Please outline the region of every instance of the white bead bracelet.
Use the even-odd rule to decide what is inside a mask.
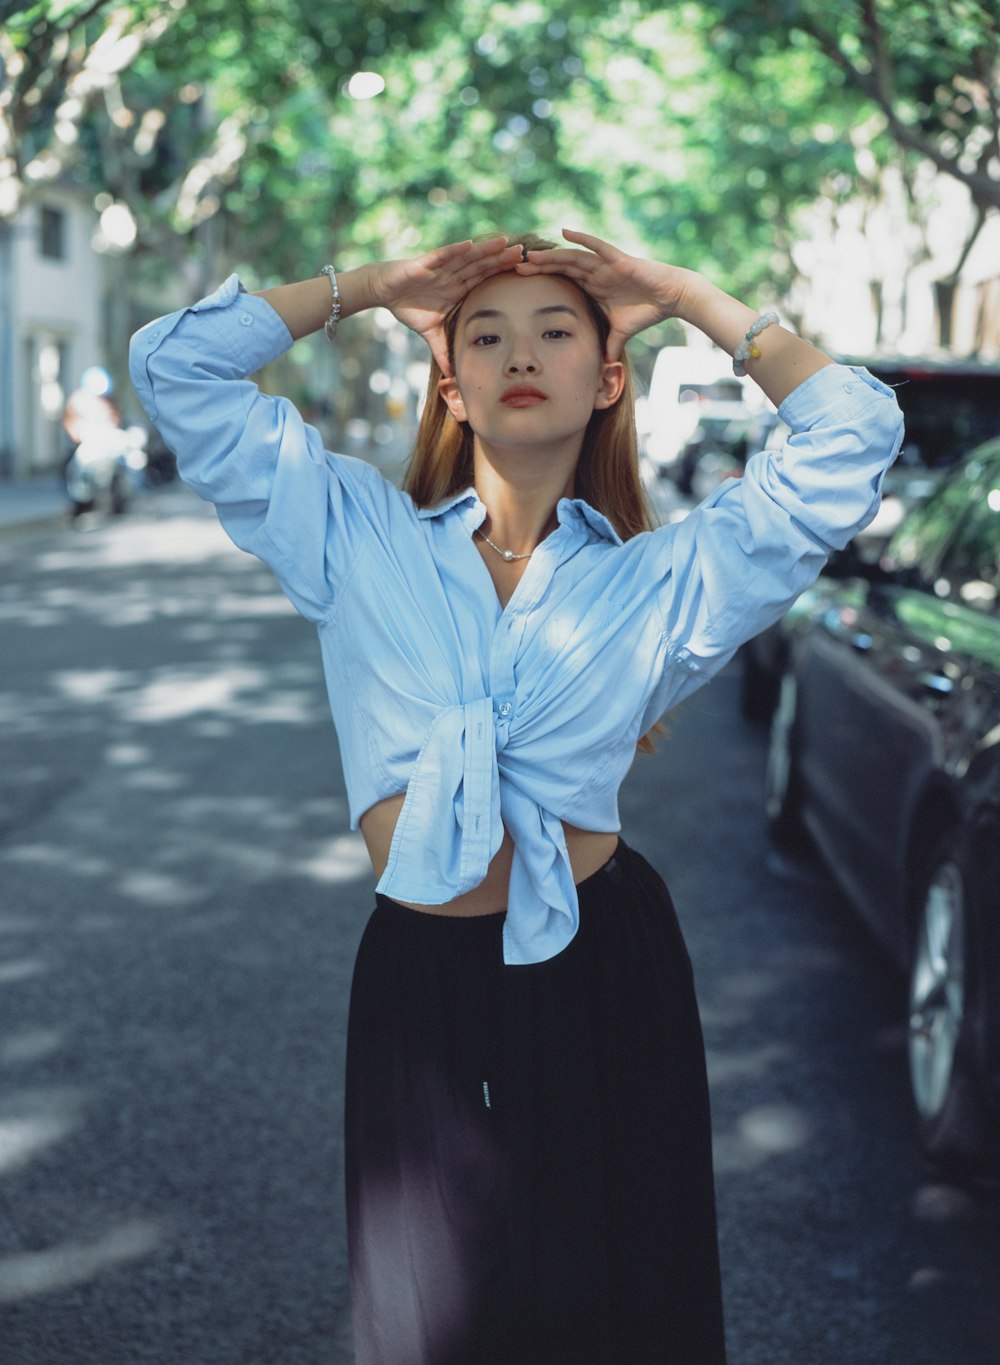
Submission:
[[[746,373],[745,362],[750,359],[757,359],[761,353],[756,341],[756,337],[769,326],[778,322],[779,318],[777,312],[769,311],[760,315],[747,332],[744,339],[735,350],[733,357],[733,373],[738,377],[743,377]]]

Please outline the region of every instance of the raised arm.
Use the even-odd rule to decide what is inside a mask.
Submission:
[[[597,237],[566,229],[563,235],[584,250],[562,249],[529,252],[527,262],[515,266],[519,273],[557,273],[570,277],[603,305],[612,323],[608,346],[610,360],[619,359],[626,341],[635,334],[672,316],[694,325],[724,350],[734,354],[758,316],[752,309],[724,292],[695,271],[631,256]],[[813,373],[832,362],[824,353],[779,325],[771,325],[758,338],[759,357],[747,360],[746,371],[776,406]]]
[[[520,246],[508,247],[503,236],[480,242],[466,241],[441,247],[414,258],[373,263],[336,273],[341,319],[380,305],[390,310],[398,319],[425,339],[444,374],[449,368],[444,322],[453,307],[473,288],[494,273],[512,268],[522,255]],[[264,290],[259,295],[277,311],[295,340],[323,328],[331,313],[332,291],[325,275]]]
[[[146,411],[177,458],[180,476],[217,508],[220,520],[235,543],[271,564],[292,601],[306,615],[317,619],[330,609],[338,583],[374,526],[383,527],[392,493],[371,464],[326,452],[321,437],[288,400],[262,393],[252,378],[298,339],[321,328],[331,314],[331,286],[322,276],[247,295],[234,275],[211,296],[147,325],[133,338],[129,360],[133,383]],[[407,260],[374,263],[338,274],[342,318],[376,306],[386,307],[422,337],[447,368],[444,323],[448,313],[476,283],[520,259],[521,249],[500,239],[453,244]]]

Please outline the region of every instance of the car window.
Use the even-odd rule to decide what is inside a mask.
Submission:
[[[928,585],[935,580],[939,564],[948,545],[969,510],[969,494],[967,476],[964,468],[957,476],[953,475],[931,498],[911,509],[889,543],[883,561],[890,570],[915,570]]]
[[[996,374],[985,375],[921,373],[916,369],[911,373],[890,371],[880,376],[893,387],[905,419],[905,438],[901,459],[905,465],[936,469],[947,469],[975,447],[1000,434],[1000,383]],[[873,373],[879,374],[878,364],[872,364]]]
[[[967,606],[991,613],[997,610],[1000,591],[1000,460],[984,461],[974,458],[966,468],[964,480],[968,502],[968,513],[961,521],[938,566],[935,588],[939,595],[953,597]]]

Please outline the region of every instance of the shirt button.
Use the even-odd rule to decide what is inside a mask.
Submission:
[[[498,712],[501,717],[508,717],[512,710],[512,705],[508,702],[503,702],[498,708]]]
[[[253,325],[253,316],[248,312],[244,312],[240,314],[240,319],[241,324],[248,327]]]

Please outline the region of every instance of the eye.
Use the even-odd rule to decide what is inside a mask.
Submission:
[[[571,333],[564,329],[552,328],[543,333],[544,339],[558,339],[571,337]]]
[[[475,346],[490,346],[495,344],[499,341],[499,337],[494,334],[485,334],[475,338],[472,343]]]

